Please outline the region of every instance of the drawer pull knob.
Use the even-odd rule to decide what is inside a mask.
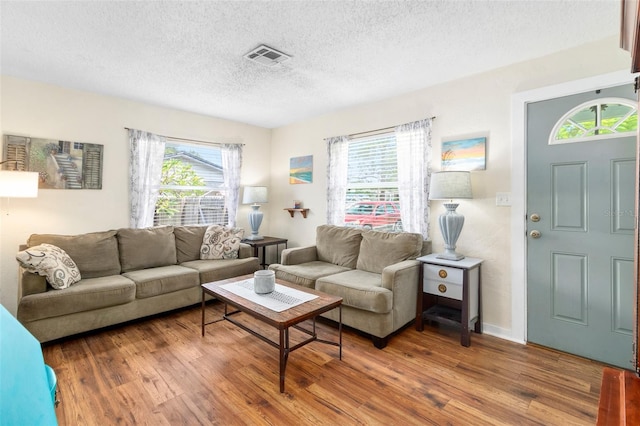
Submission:
[[[447,277],[447,275],[448,275],[446,270],[442,269],[440,271],[439,269],[438,276],[439,274],[440,278],[444,278],[443,279]]]
[[[441,293],[445,293],[447,290],[447,288],[445,284],[440,284],[438,285],[438,289]]]

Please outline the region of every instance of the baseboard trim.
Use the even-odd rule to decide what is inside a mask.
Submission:
[[[499,327],[491,324],[483,323],[483,333],[519,344],[526,344],[526,341],[518,338],[514,338],[512,335],[512,330]]]

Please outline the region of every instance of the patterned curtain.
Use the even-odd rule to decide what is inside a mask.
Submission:
[[[399,189],[400,211],[404,231],[420,233],[425,240],[429,239],[429,213],[428,188],[431,171],[430,167],[431,147],[431,127],[432,119],[428,118],[396,127],[395,131],[397,147],[398,183]]]
[[[236,217],[239,201],[243,146],[240,144],[224,144],[220,146],[222,157],[223,176],[224,182],[225,204],[228,214],[229,227],[235,227],[236,223]]]
[[[165,137],[134,129],[129,129],[130,153],[130,227],[135,228],[153,227],[155,208],[160,186],[166,139]]]
[[[326,139],[328,156],[327,179],[327,224],[339,225],[343,225],[345,214],[345,206],[347,187],[348,159],[348,146],[349,138],[346,136],[339,136]]]

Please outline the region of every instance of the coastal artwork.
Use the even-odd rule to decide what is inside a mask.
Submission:
[[[443,171],[463,171],[486,170],[486,137],[478,137],[467,139],[442,142],[441,166]]]
[[[103,151],[103,145],[74,141],[66,141],[55,139],[32,138],[23,136],[5,135],[3,160],[16,163],[16,169],[39,173],[39,189],[102,189]]]
[[[312,154],[307,156],[295,157],[291,157],[290,161],[289,184],[307,184],[312,183],[313,175],[313,158]]]

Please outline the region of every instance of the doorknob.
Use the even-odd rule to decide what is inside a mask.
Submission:
[[[532,215],[531,213],[530,220],[533,222],[539,222],[540,220],[540,215],[535,213],[533,213]]]
[[[530,233],[530,236],[535,239],[540,238],[541,234],[540,231],[536,230],[532,230]]]

